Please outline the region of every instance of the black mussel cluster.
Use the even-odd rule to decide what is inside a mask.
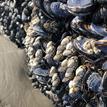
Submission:
[[[38,27],[38,23],[41,21],[39,19],[36,15],[31,21],[30,25],[26,32],[27,32],[27,34],[24,41],[25,49],[26,52],[28,57],[28,64],[29,70],[28,74],[29,78],[32,82],[32,86],[35,88],[39,88],[42,93],[52,100],[56,107],[97,107],[97,105],[101,106],[100,105],[97,101],[98,101],[97,98],[103,98],[99,95],[99,91],[102,86],[101,81],[103,84],[102,80],[104,72],[105,71],[107,70],[106,65],[107,64],[106,60],[106,56],[102,57],[98,56],[101,55],[101,50],[95,47],[94,45],[92,49],[88,44],[93,43],[94,43],[95,39],[91,38],[87,39],[87,40],[83,45],[83,47],[90,57],[86,56],[88,55],[83,54],[79,51],[78,50],[76,42],[85,39],[81,36],[77,36],[74,34],[72,35],[65,33],[61,35],[62,38],[56,42],[55,43],[53,39],[52,38],[53,35],[45,35],[45,33],[41,27]],[[98,95],[97,97],[97,93],[98,91]],[[64,37],[62,36],[65,35]]]
[[[88,18],[89,20],[85,22],[86,19],[78,16],[84,15],[82,14],[89,15],[91,10],[95,9],[95,5],[91,5],[90,0],[89,1],[87,6],[87,0],[77,0],[82,2],[81,4],[76,0],[72,1],[68,0],[68,4],[73,3],[73,4],[67,7],[62,2],[66,3],[66,0],[55,0],[59,3],[55,4],[56,3],[51,4],[52,1],[53,0],[42,0],[46,2],[42,2],[41,0],[34,0],[34,2],[30,0],[5,0],[0,2],[0,22],[2,26],[4,33],[8,36],[10,40],[14,42],[20,47],[24,47],[26,52],[27,58],[27,62],[29,70],[27,73],[29,78],[32,82],[32,86],[39,89],[46,96],[53,101],[55,107],[106,107],[107,105],[107,63],[107,55],[106,57],[107,49],[107,44],[106,37],[107,31],[103,25],[100,26],[93,23],[87,23],[90,22],[91,17]],[[100,13],[101,11],[102,19],[103,20],[104,13],[106,12],[105,6],[104,8],[97,12]],[[68,9],[69,13],[64,10],[64,9]],[[85,6],[85,8],[81,8],[81,5]],[[101,15],[96,14],[97,18]],[[106,47],[101,48],[102,44]],[[61,11],[57,10],[62,7]],[[55,14],[58,12],[60,14]],[[78,9],[78,5],[80,5]],[[66,17],[62,17],[65,15]],[[104,37],[104,39],[100,39]],[[74,14],[76,15],[71,15]]]
[[[3,0],[5,1],[0,1],[0,23],[3,28],[3,32],[8,36],[10,40],[18,45],[18,47],[22,47],[24,46],[23,43],[24,42],[22,42],[26,35],[26,33],[24,29],[24,23],[29,22],[31,18],[32,8],[32,1],[30,0],[19,0],[21,1],[17,0]]]

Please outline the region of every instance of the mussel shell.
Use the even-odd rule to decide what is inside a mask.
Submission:
[[[42,76],[38,76],[38,78],[36,78],[40,84],[47,84],[47,77]]]
[[[101,81],[103,80],[100,74],[96,72],[92,72],[94,73],[91,73],[91,76],[90,74],[86,81],[88,88],[94,92],[98,92],[100,90],[101,91],[102,90]]]
[[[37,24],[36,23],[33,27],[33,30],[37,33],[35,34],[39,35],[43,37],[47,37],[47,32],[45,32],[43,28]]]
[[[107,61],[105,61],[102,66],[102,68],[105,72],[107,69]]]
[[[33,74],[36,75],[45,77],[49,75],[47,74],[49,74],[47,68],[46,70],[41,68],[36,68],[33,70]]]

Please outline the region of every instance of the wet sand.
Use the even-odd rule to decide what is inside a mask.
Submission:
[[[38,91],[40,90],[36,90],[32,88],[31,83],[28,79],[25,72],[27,71],[26,67],[25,54],[23,50],[17,48],[17,46],[16,46],[8,40],[3,37],[0,36],[0,107],[53,107],[50,100],[49,100],[43,95]]]

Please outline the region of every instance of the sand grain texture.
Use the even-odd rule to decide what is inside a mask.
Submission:
[[[26,67],[25,58],[25,54],[23,50],[19,49],[12,43],[8,40],[3,37],[0,36],[0,107],[53,107],[50,100],[49,100],[44,96],[37,90],[35,90],[32,88],[31,83],[26,76],[25,72],[27,71]]]

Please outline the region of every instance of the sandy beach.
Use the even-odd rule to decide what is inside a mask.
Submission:
[[[25,72],[27,71],[26,63],[25,59],[26,59],[25,55],[24,50],[18,49],[17,46],[12,43],[8,40],[1,36],[0,37],[0,107],[53,107],[53,106],[50,100],[49,100],[37,90],[33,89],[31,85],[31,81],[29,80],[28,79]]]

